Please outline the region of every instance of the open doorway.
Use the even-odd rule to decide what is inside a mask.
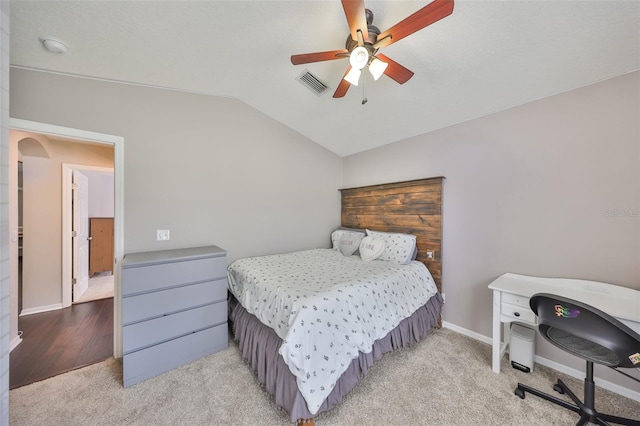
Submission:
[[[22,242],[22,305],[21,316],[45,312],[70,306],[72,301],[76,301],[87,291],[89,264],[89,208],[95,209],[94,205],[109,205],[106,214],[113,219],[114,191],[112,178],[109,187],[98,185],[100,176],[94,176],[89,180],[89,172],[113,172],[113,147],[77,141],[71,141],[34,133],[29,133],[17,139],[18,148],[22,163],[23,196],[22,221],[23,225]],[[41,143],[43,155],[35,155],[28,149],[23,149],[23,143],[37,140]],[[91,191],[94,202],[90,203],[89,184],[94,189],[105,192],[97,194]],[[68,178],[73,174],[76,180],[83,178],[83,185]],[[71,297],[74,289],[77,297]],[[111,265],[115,259],[110,255]],[[69,226],[74,221],[76,226]]]
[[[123,146],[124,140],[120,137],[82,130],[11,118],[9,122],[10,131],[25,132],[46,136],[54,139],[83,144],[89,144],[107,146],[112,150],[114,185],[113,244],[113,256],[116,266],[113,271],[114,281],[114,294],[108,313],[113,316],[109,348],[114,357],[118,358],[122,356],[122,333],[120,273],[119,264],[123,254],[123,225],[122,221],[123,213]],[[11,306],[10,317],[10,334],[12,351],[21,347],[21,340],[17,325],[18,321],[18,244],[14,244],[15,250],[10,253],[11,262],[10,281]],[[13,242],[18,241],[17,199],[13,207],[10,195],[10,204],[9,227]],[[62,305],[60,287],[58,287],[58,295],[57,303],[48,304],[41,299],[35,301],[47,308],[37,315],[43,315],[48,312],[57,312]],[[10,158],[15,161],[17,169],[17,148],[12,146],[10,140]],[[62,240],[61,245],[63,251],[72,245],[67,239],[62,239],[62,232],[56,233]],[[11,219],[11,210],[15,208],[15,221]],[[53,256],[48,253],[43,257],[44,261]],[[58,266],[62,266],[61,256],[58,255]],[[24,311],[26,300],[22,300],[22,310]],[[25,229],[24,237],[28,235],[29,230]],[[41,214],[46,215],[51,212],[42,211]],[[42,149],[38,144],[34,144],[35,148]]]
[[[17,132],[10,130],[10,140],[17,145],[20,162],[18,169],[19,199],[18,207],[21,242],[19,281],[19,310],[18,327],[23,342],[10,354],[10,389],[110,358],[113,354],[113,279],[110,283],[110,300],[100,303],[94,298],[81,307],[72,306],[59,298],[62,294],[75,292],[74,302],[80,302],[88,291],[90,216],[107,216],[113,224],[114,208],[114,147],[29,132]],[[76,256],[69,257],[62,254],[64,239],[70,239]],[[70,212],[75,224],[71,233],[61,226]],[[62,175],[68,171],[75,175],[75,181],[68,185]],[[63,278],[62,270],[73,269],[73,282]],[[113,278],[114,255],[111,249],[109,273]],[[111,227],[109,246],[113,247],[113,227]],[[68,206],[63,199],[72,201]],[[71,196],[62,197],[67,191]],[[72,263],[65,267],[64,262]],[[75,169],[69,169],[70,163]]]
[[[63,269],[63,286],[68,286],[63,291],[63,306],[68,306],[72,303],[81,303],[113,297],[114,291],[114,181],[113,168],[71,164],[62,164],[62,185],[63,201],[62,205],[63,235],[70,235],[71,251],[67,243],[62,253]]]

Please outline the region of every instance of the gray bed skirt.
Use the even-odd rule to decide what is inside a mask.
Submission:
[[[331,410],[343,399],[366,374],[370,367],[387,352],[408,346],[420,340],[433,328],[437,327],[443,300],[438,292],[423,306],[403,321],[383,338],[375,341],[371,353],[360,353],[359,358],[354,358],[316,414],[312,416],[308,409],[305,400],[297,388],[296,379],[278,352],[282,341],[273,330],[260,322],[256,317],[249,313],[230,294],[229,309],[229,319],[232,324],[234,337],[239,344],[243,359],[249,362],[269,394],[273,395],[278,406],[284,408],[289,414],[292,422],[302,419],[312,418],[323,412]]]

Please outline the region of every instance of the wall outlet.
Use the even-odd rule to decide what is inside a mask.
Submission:
[[[426,252],[427,258],[427,259],[432,260],[435,258],[435,255],[434,251],[430,250]]]
[[[170,230],[166,229],[162,230],[156,230],[157,234],[156,240],[159,241],[166,241],[170,240]]]

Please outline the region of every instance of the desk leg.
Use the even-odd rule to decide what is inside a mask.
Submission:
[[[500,373],[501,343],[501,324],[500,319],[501,297],[501,291],[497,290],[493,290],[493,313],[492,336],[492,370],[496,373]]]

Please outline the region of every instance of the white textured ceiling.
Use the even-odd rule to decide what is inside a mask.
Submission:
[[[632,71],[640,69],[640,1],[568,1],[562,0],[456,1],[453,14],[381,51],[416,74],[403,86],[386,77],[366,83],[367,104],[362,105],[362,87],[351,87],[344,99],[331,98],[347,65],[347,59],[297,66],[290,64],[290,55],[343,48],[349,29],[339,0],[311,1],[11,1],[11,65],[237,98],[340,155],[345,156],[472,119]],[[429,1],[369,1],[364,4],[375,13],[374,24],[383,31],[425,5]],[[305,67],[332,88],[319,97],[295,80]],[[57,55],[47,52],[38,41],[38,36],[55,36],[70,45],[68,54]]]

